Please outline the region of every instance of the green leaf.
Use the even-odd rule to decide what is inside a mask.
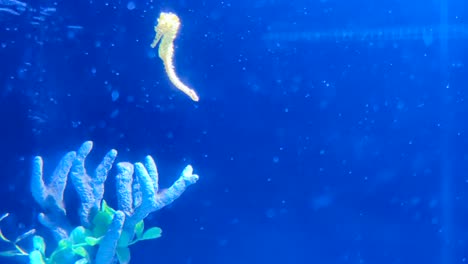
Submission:
[[[39,252],[43,255],[45,255],[46,246],[44,240],[41,236],[37,236],[37,235],[33,237],[33,246],[34,250],[35,250]]]
[[[141,240],[145,240],[154,239],[161,237],[162,229],[158,227],[153,227],[145,231],[141,239]]]
[[[102,238],[101,236],[101,238],[97,238],[89,236],[85,238],[85,242],[90,246],[94,246],[100,243],[100,242]]]
[[[76,244],[83,243],[85,239],[89,234],[90,236],[90,231],[89,231],[82,226],[77,226],[79,227],[74,228],[71,233],[70,235],[70,239],[72,243],[72,244]]]
[[[122,231],[117,246],[120,247],[128,247],[130,244],[131,235],[127,232],[126,231]]]
[[[6,242],[10,243],[11,241],[4,236],[2,231],[1,230],[0,228],[0,239]]]
[[[43,258],[43,255],[38,250],[34,250],[29,254],[29,258],[30,264],[45,264],[45,262]]]
[[[57,248],[55,251],[61,251],[66,249],[71,248],[72,244],[71,243],[68,239],[63,239],[59,241]]]
[[[14,244],[14,245],[18,252],[18,255],[22,255],[26,256],[29,254],[25,251],[27,250],[25,250],[18,245],[16,244]]]
[[[24,233],[16,238],[14,244],[18,243],[23,240],[35,234],[36,232],[35,228],[30,230]]]
[[[0,256],[5,257],[12,257],[24,255],[16,250],[9,250],[7,251],[2,251],[0,252]]]
[[[9,216],[9,213],[4,213],[4,214],[0,216],[0,222],[4,219]]]
[[[99,210],[107,213],[108,213],[113,216],[115,214],[115,210],[109,206],[107,204],[104,199],[102,203],[101,210]]]
[[[88,253],[84,247],[80,246],[81,247],[76,247],[72,248],[72,251],[76,254],[82,257],[87,257],[88,255]]]
[[[130,251],[128,247],[118,247],[116,251],[118,260],[120,264],[126,264],[130,262],[130,257],[131,259],[130,252]]]
[[[107,233],[109,225],[111,224],[113,217],[113,215],[108,212],[100,211],[99,211],[93,219],[93,224],[94,226],[93,230],[93,234],[95,237],[99,237],[103,236]]]
[[[75,264],[86,264],[91,263],[87,260],[89,259],[83,258],[79,260],[74,263]]]
[[[135,234],[137,238],[137,239],[141,239],[142,235],[143,235],[144,227],[144,221],[142,220],[136,224],[135,227]]]

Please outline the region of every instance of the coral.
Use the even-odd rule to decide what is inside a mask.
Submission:
[[[163,62],[167,74],[170,80],[174,85],[177,88],[183,92],[187,95],[194,101],[199,101],[199,97],[195,91],[184,84],[178,77],[175,71],[173,63],[174,49],[174,45],[173,43],[177,35],[180,25],[180,21],[178,17],[174,13],[170,13],[162,12],[158,20],[158,24],[154,27],[156,35],[151,45],[152,48],[155,48],[159,42],[159,47],[158,52],[159,56]]]
[[[117,210],[110,207],[104,200],[104,184],[117,156],[117,150],[110,150],[105,156],[92,175],[88,174],[85,167],[85,161],[93,146],[92,141],[87,141],[76,151],[66,153],[49,179],[44,178],[42,157],[38,156],[33,159],[33,170],[31,182],[31,189],[33,197],[40,206],[43,212],[39,214],[39,222],[51,231],[56,241],[57,247],[50,253],[46,251],[46,244],[44,238],[36,234],[36,230],[32,229],[14,240],[7,239],[0,230],[0,239],[10,244],[14,249],[8,251],[0,252],[0,256],[16,257],[21,256],[28,256],[31,264],[42,263],[53,264],[57,263],[64,264],[70,263],[81,264],[89,263],[104,264],[115,263],[117,259],[121,264],[130,262],[130,253],[129,246],[143,240],[154,239],[161,236],[161,229],[157,227],[150,228],[145,231],[144,220],[149,214],[160,209],[176,200],[187,188],[198,180],[198,175],[193,174],[193,169],[190,165],[186,166],[178,180],[170,187],[163,191],[159,190],[157,165],[151,156],[147,156],[144,163],[137,163],[121,162],[117,164],[116,186],[118,205]],[[67,210],[64,200],[64,195],[69,175],[74,187],[81,201],[79,211],[81,226],[73,227],[67,215]],[[33,249],[29,252],[18,245],[19,242],[32,236]],[[0,217],[0,222],[9,215],[5,214]]]

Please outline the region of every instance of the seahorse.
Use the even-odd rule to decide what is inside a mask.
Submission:
[[[163,62],[166,72],[170,80],[174,86],[183,92],[187,95],[194,101],[199,101],[199,98],[196,92],[183,83],[176,74],[174,64],[173,66],[174,47],[173,43],[177,35],[180,25],[180,20],[176,14],[168,12],[162,12],[159,17],[157,25],[154,28],[156,35],[151,45],[152,48],[155,48],[159,42],[159,47],[158,54]]]

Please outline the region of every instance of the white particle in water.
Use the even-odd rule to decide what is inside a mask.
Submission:
[[[131,1],[130,0],[127,4],[128,11],[129,10],[133,10],[137,7],[136,6],[135,2]]]
[[[279,157],[278,156],[274,156],[273,159],[273,163],[278,163],[279,161]]]
[[[119,92],[117,90],[113,90],[111,94],[112,100],[114,103],[119,97]]]

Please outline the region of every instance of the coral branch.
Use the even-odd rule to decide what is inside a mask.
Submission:
[[[116,255],[117,244],[122,232],[123,227],[125,219],[125,214],[118,210],[115,214],[111,224],[106,234],[102,240],[101,245],[98,250],[96,260],[96,264],[110,264],[114,263],[115,253]]]
[[[35,157],[33,161],[33,165],[31,181],[31,191],[34,199],[41,207],[44,212],[39,214],[39,221],[45,226],[51,230],[57,240],[66,238],[71,227],[67,218],[66,217],[66,211],[63,196],[67,181],[68,175],[76,156],[76,152],[68,152],[61,160],[49,180],[49,184],[46,184],[43,175],[43,159],[39,156]]]
[[[151,213],[157,211],[173,202],[176,199],[185,191],[187,187],[195,183],[199,179],[198,175],[193,174],[193,169],[190,164],[185,168],[177,181],[169,188],[159,193],[159,185],[158,183],[159,177],[156,164],[151,156],[147,156],[145,160],[145,166],[141,163],[135,163],[134,167],[128,163],[119,163],[117,167],[119,171],[117,179],[117,184],[119,205],[119,210],[124,211],[127,215],[124,230],[133,230],[136,224],[145,218]],[[139,184],[133,184],[133,188],[128,188],[131,185],[130,176],[133,172],[135,167],[136,179]],[[134,207],[128,208],[132,203],[132,198]]]
[[[117,155],[117,151],[113,149],[108,152],[101,163],[98,167],[97,167],[94,178],[87,174],[85,167],[85,159],[92,149],[93,145],[91,141],[84,142],[76,154],[76,156],[71,173],[71,178],[81,200],[81,204],[80,215],[83,226],[89,227],[93,215],[99,210],[104,192],[104,183]]]

